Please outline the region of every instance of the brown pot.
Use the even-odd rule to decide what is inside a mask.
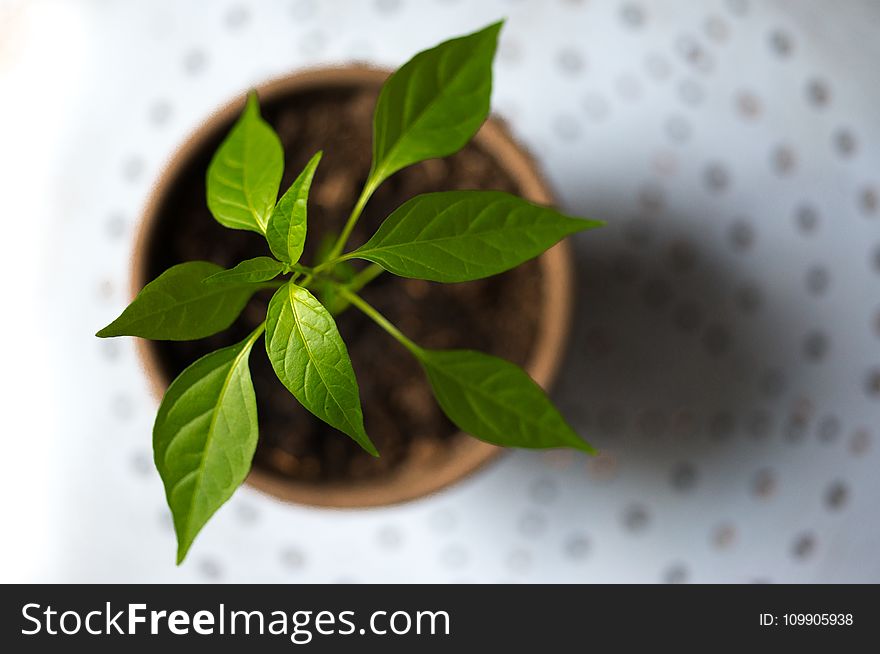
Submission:
[[[379,506],[407,501],[435,492],[463,478],[499,455],[502,449],[461,433],[452,438],[444,452],[426,461],[409,459],[385,477],[349,483],[313,484],[280,478],[254,466],[247,479],[248,484],[280,499],[301,504],[343,508]],[[569,247],[562,241],[539,258],[542,275],[543,317],[526,370],[545,389],[557,373],[565,347],[572,306],[572,262]],[[244,101],[238,97],[208,118],[174,154],[153,188],[142,217],[134,249],[131,286],[133,296],[147,283],[147,252],[159,208],[170,184],[186,167],[205,141],[214,137],[240,113]],[[513,139],[499,119],[492,117],[480,128],[475,140],[519,186],[524,197],[536,203],[553,205],[553,197],[532,159]],[[263,101],[307,90],[338,86],[381,86],[389,72],[358,66],[301,71],[269,82],[256,88]],[[170,381],[160,372],[153,343],[138,338],[138,351],[156,397],[161,399]]]

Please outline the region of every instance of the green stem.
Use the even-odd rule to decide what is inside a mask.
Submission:
[[[371,176],[367,181],[340,235],[326,258],[326,262],[331,262],[339,256],[343,250],[366,204],[376,188],[376,184]]]
[[[377,264],[371,264],[356,274],[352,280],[346,285],[347,289],[355,293],[359,291],[377,277],[384,272],[383,268]]]
[[[249,344],[253,343],[265,330],[266,326],[265,319],[246,339]]]
[[[422,349],[401,332],[377,310],[355,293],[344,286],[337,286],[338,293],[371,319],[412,353],[414,356],[419,357]]]

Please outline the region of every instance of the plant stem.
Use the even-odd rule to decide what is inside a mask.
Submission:
[[[248,343],[252,343],[265,331],[266,325],[265,320],[248,336],[247,341]]]
[[[336,286],[340,295],[370,318],[411,352],[414,356],[419,357],[422,349],[401,332],[377,310],[355,293],[344,286]]]
[[[356,293],[377,277],[384,272],[383,268],[377,264],[371,264],[356,274],[352,280],[345,287],[352,292]]]
[[[340,235],[326,258],[326,262],[331,262],[339,256],[344,248],[364,208],[377,186],[371,176],[367,181]]]

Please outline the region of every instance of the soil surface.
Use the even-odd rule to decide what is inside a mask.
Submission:
[[[382,475],[412,456],[422,456],[444,446],[458,432],[437,407],[421,369],[410,354],[352,307],[337,317],[338,326],[347,345],[359,383],[367,430],[382,456],[377,459],[366,454],[351,439],[308,414],[278,381],[261,344],[254,348],[250,364],[257,400],[261,433],[254,464],[277,475],[315,483],[360,480]],[[537,331],[541,294],[539,265],[533,260],[508,273],[484,280],[448,285],[398,278],[385,273],[364,289],[363,296],[417,343],[430,348],[471,348],[489,352],[522,365],[528,359]],[[370,167],[372,116],[378,90],[342,88],[298,93],[263,106],[263,115],[278,132],[285,151],[285,172],[281,190],[286,189],[317,149],[325,151],[311,190],[307,244],[302,261],[310,264],[323,238],[337,234],[356,200]],[[151,280],[171,265],[190,260],[208,260],[228,268],[247,258],[270,254],[263,238],[251,232],[227,230],[214,221],[206,207],[204,174],[218,142],[208,143],[171,188],[159,213],[147,258]],[[365,242],[388,213],[419,192],[459,189],[498,189],[518,193],[517,185],[477,146],[472,144],[450,158],[428,161],[397,173],[373,195],[349,243],[350,248]],[[242,340],[264,317],[271,292],[256,295],[231,330],[196,342],[152,342],[168,382],[201,355]]]

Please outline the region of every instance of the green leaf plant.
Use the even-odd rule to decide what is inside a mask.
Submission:
[[[411,341],[358,294],[361,289],[382,272],[436,282],[465,282],[501,273],[535,257],[570,234],[600,226],[600,222],[574,218],[499,191],[462,191],[429,193],[412,198],[389,215],[366,244],[346,252],[348,239],[370,197],[385,179],[406,166],[457,152],[471,139],[488,115],[499,23],[417,54],[384,83],[374,113],[372,166],[363,189],[340,235],[322,245],[320,258],[311,267],[300,263],[306,238],[308,195],[322,152],[318,152],[279,199],[284,159],[281,143],[271,126],[262,119],[256,93],[248,96],[245,109],[213,157],[207,172],[207,204],[216,221],[229,228],[254,231],[265,236],[270,255],[249,259],[228,270],[202,260],[174,266],[146,285],[119,317],[96,334],[100,337],[134,336],[157,340],[201,339],[230,327],[256,291],[275,288],[264,322],[241,343],[209,353],[185,369],[169,386],[161,403],[153,431],[154,460],[165,487],[178,541],[178,563],[183,561],[198,532],[248,475],[258,437],[256,400],[248,366],[250,352],[261,336],[278,379],[309,412],[351,438],[374,457],[379,455],[365,428],[357,379],[333,315],[352,307],[359,309],[413,355],[423,368],[442,411],[463,431],[495,445],[528,448],[571,447],[593,454],[593,448],[575,433],[541,389],[521,368],[501,359],[474,351],[426,349]],[[368,262],[365,268],[353,269],[351,260]]]

